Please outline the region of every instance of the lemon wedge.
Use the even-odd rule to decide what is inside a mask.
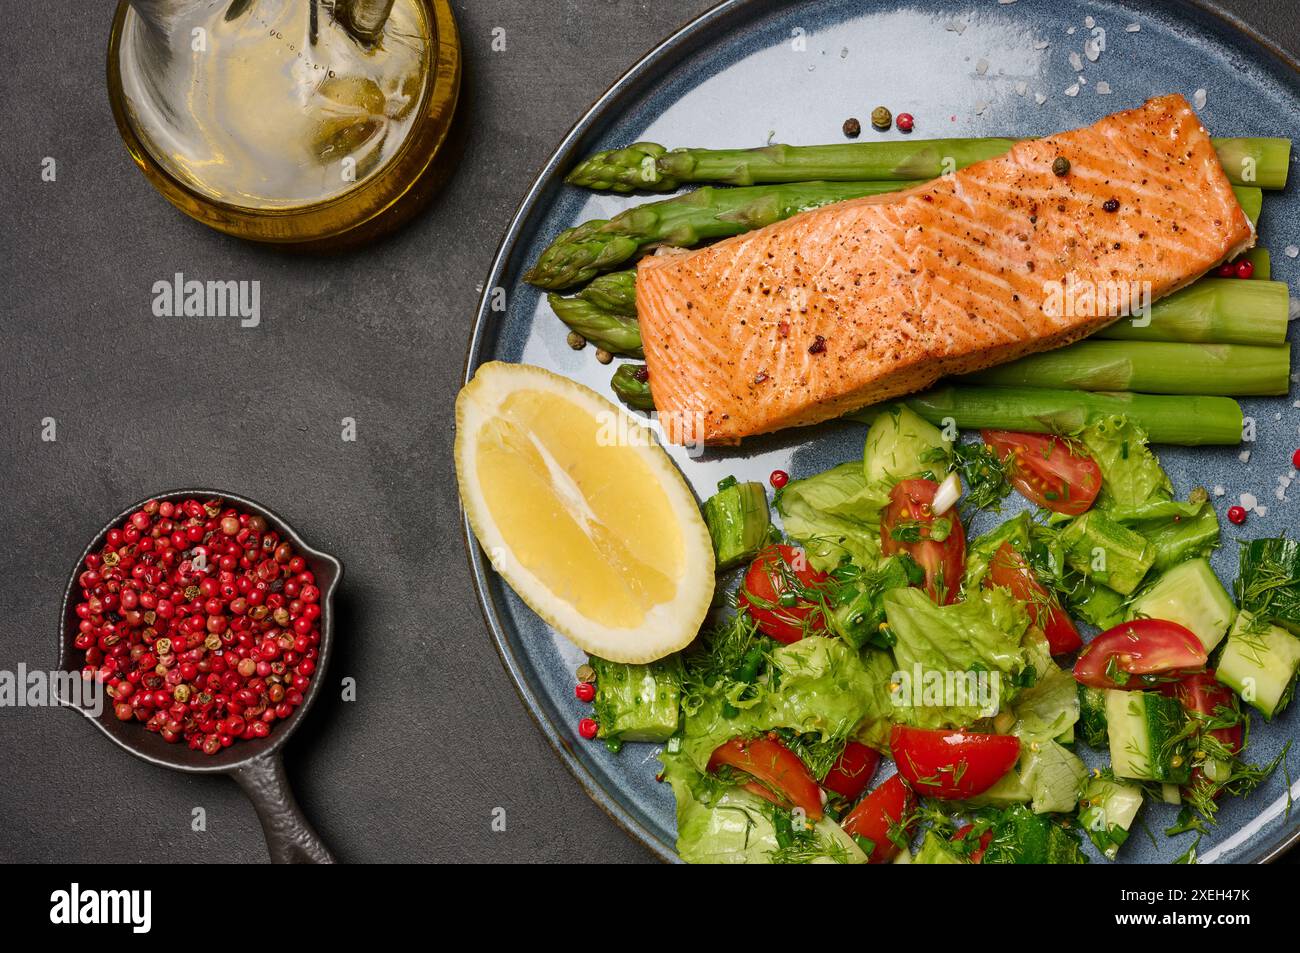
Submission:
[[[539,367],[493,362],[482,365],[457,398],[454,454],[461,499],[473,530],[495,568],[533,611],[586,652],[612,662],[650,662],[685,647],[693,640],[713,599],[715,554],[695,496],[652,434],[631,415],[588,388]]]

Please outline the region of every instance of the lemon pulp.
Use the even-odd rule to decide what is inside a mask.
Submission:
[[[569,400],[553,393],[524,389],[513,392],[502,403],[496,416],[484,422],[478,433],[476,462],[484,499],[503,539],[520,563],[546,587],[588,619],[613,628],[636,628],[655,606],[673,601],[685,556],[685,545],[671,502],[642,458],[619,443],[620,432]]]

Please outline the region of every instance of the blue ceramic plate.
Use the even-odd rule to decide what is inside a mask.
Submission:
[[[1296,66],[1232,19],[1190,3],[1043,2],[830,0],[797,4],[775,0],[727,0],[659,46],[630,71],[580,120],[545,167],[508,231],[490,274],[470,346],[466,379],[483,361],[498,360],[542,365],[606,393],[611,369],[566,346],[566,330],[521,275],[560,230],[591,218],[605,218],[642,199],[597,195],[563,185],[562,176],[582,155],[644,139],[675,146],[727,147],[840,141],[845,117],[867,118],[877,103],[916,116],[916,137],[1045,135],[1085,124],[1159,94],[1205,91],[1204,122],[1217,135],[1295,135],[1291,119],[1300,113],[1300,77]],[[539,621],[492,570],[466,530],[475,582],[492,635],[528,709],[584,788],[620,824],[661,858],[674,859],[675,826],[671,792],[655,782],[654,747],[630,744],[617,756],[575,734],[585,708],[573,698],[574,670],[585,656]],[[1253,493],[1267,510],[1240,529],[1224,522],[1224,544],[1213,561],[1223,580],[1235,578],[1237,539],[1294,531],[1300,507],[1274,496],[1300,438],[1294,397],[1245,401],[1257,425],[1256,440],[1239,448],[1159,448],[1160,456],[1181,493],[1196,485],[1221,488],[1220,513],[1243,493]],[[772,469],[785,468],[796,478],[860,456],[864,427],[833,422],[746,442],[742,449],[713,451],[700,458],[673,455],[702,499],[725,474],[763,481]],[[1223,804],[1219,826],[1200,844],[1200,861],[1255,862],[1273,859],[1300,836],[1300,814],[1288,815],[1286,782],[1281,772],[1252,796]],[[1261,243],[1273,252],[1275,277],[1291,281],[1298,267],[1283,249],[1300,238],[1293,190],[1267,194],[1261,225]],[[1166,839],[1174,808],[1149,804],[1142,815],[1155,840],[1138,831],[1121,852],[1121,862],[1165,862],[1183,853],[1189,838]],[[1249,755],[1261,762],[1273,757],[1300,726],[1300,704],[1270,725],[1256,718]],[[1105,31],[1105,52],[1076,70],[1070,57],[1098,27]]]

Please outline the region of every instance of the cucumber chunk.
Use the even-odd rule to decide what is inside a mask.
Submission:
[[[1079,684],[1078,691],[1080,710],[1078,725],[1085,743],[1094,748],[1100,749],[1108,743],[1106,712],[1106,690]]]
[[[680,656],[671,656],[650,664],[624,664],[591,657],[590,662],[596,673],[596,692],[593,707],[599,727],[599,737],[608,742],[666,742],[676,731],[678,727],[682,671]]]
[[[704,505],[704,517],[714,546],[717,568],[723,571],[748,561],[756,555],[768,539],[771,523],[765,488],[757,482],[724,482],[717,493],[708,499]]]
[[[1300,640],[1283,628],[1254,618],[1251,613],[1243,610],[1239,614],[1222,653],[1217,670],[1217,679],[1230,687],[1245,701],[1270,719],[1285,707],[1290,700],[1300,664]]]
[[[1127,839],[1132,824],[1143,802],[1143,795],[1140,787],[1103,777],[1092,778],[1084,790],[1080,806],[1079,821],[1091,840],[1107,859],[1114,860],[1120,848]]]
[[[1136,589],[1155,561],[1155,550],[1144,537],[1114,521],[1099,510],[1091,510],[1077,518],[1062,530],[1059,538],[1065,549],[1067,563],[1089,578],[1123,595],[1129,595]]]
[[[1195,633],[1209,652],[1213,651],[1226,634],[1236,615],[1236,608],[1228,593],[1203,557],[1178,564],[1165,572],[1133,601],[1130,607],[1130,619],[1144,617],[1175,622]]]
[[[1105,701],[1112,767],[1116,777],[1182,785],[1190,779],[1190,761],[1187,750],[1186,717],[1182,704],[1178,700],[1152,692],[1108,690]]]

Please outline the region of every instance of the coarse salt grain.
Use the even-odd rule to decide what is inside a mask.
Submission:
[[[1079,87],[1078,83],[1075,83],[1065,89],[1064,94],[1070,97],[1076,97],[1079,92]]]
[[[1083,67],[1082,59],[1079,53],[1072,51],[1069,55],[1069,61],[1073,70],[1076,72],[1082,71]]]
[[[1196,109],[1200,110],[1206,105],[1207,99],[1207,91],[1203,88],[1198,88],[1193,95],[1193,103]]]
[[[1221,485],[1216,485],[1213,489],[1214,497],[1223,497],[1226,493],[1226,489]]]
[[[1238,455],[1239,460],[1244,463],[1248,463],[1250,459],[1251,454],[1251,450],[1242,450]]]
[[[1015,90],[1017,94],[1023,97],[1027,94],[1027,83],[1023,81],[1020,81],[1015,84]]]
[[[1258,504],[1258,498],[1252,493],[1247,492],[1241,494],[1239,498],[1240,503],[1246,510],[1254,510]]]
[[[1109,83],[1105,81],[1099,81],[1096,86],[1095,89],[1096,94],[1101,95],[1109,95],[1112,91]]]
[[[1037,92],[1034,97],[1036,104],[1040,106],[1046,102],[1048,97],[1044,94],[1040,92]]]
[[[1295,258],[1300,255],[1300,248],[1293,244],[1289,244],[1284,249],[1284,254],[1290,258]]]
[[[1140,24],[1136,23],[1131,23],[1126,26],[1125,30],[1129,33],[1135,33],[1140,32],[1141,28]]]
[[[990,64],[986,59],[981,58],[976,65],[976,72],[980,75],[985,75],[988,71]]]

